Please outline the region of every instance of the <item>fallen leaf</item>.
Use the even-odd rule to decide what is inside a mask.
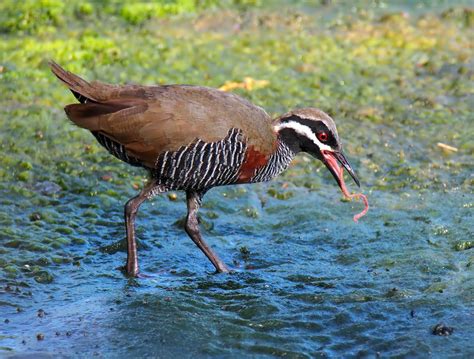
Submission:
[[[266,80],[257,80],[250,77],[244,77],[243,82],[238,82],[228,81],[223,85],[219,88],[219,90],[224,91],[230,91],[239,88],[246,89],[244,90],[250,91],[268,86],[270,82]]]
[[[438,142],[437,145],[440,148],[445,151],[450,152],[457,152],[458,150],[457,148],[440,142]]]

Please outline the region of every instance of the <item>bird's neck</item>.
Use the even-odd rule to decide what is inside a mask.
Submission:
[[[267,163],[257,171],[252,179],[252,182],[261,182],[268,181],[275,177],[285,170],[288,166],[296,154],[280,136],[278,136],[276,148],[274,152],[270,157]]]

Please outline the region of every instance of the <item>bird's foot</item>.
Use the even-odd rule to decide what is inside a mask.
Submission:
[[[234,270],[229,269],[226,265],[222,264],[216,268],[215,274],[226,274],[234,272],[232,271]]]
[[[149,278],[153,278],[154,276],[150,274],[147,274],[140,272],[138,268],[128,268],[128,266],[126,265],[116,268],[119,269],[126,277],[133,278],[140,278],[144,279]]]

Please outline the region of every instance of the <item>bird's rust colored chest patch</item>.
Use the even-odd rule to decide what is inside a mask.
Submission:
[[[256,150],[253,146],[249,146],[245,154],[245,158],[240,170],[238,178],[237,183],[248,183],[255,174],[256,170],[266,165],[270,157]]]

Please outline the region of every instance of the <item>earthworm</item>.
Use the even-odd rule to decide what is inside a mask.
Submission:
[[[363,193],[350,194],[345,184],[343,177],[343,171],[344,171],[343,167],[340,167],[340,178],[341,184],[340,186],[344,196],[349,199],[360,199],[364,202],[365,207],[361,212],[353,216],[353,220],[357,223],[360,218],[367,214],[369,207],[368,199],[367,199],[366,195],[362,194]]]

